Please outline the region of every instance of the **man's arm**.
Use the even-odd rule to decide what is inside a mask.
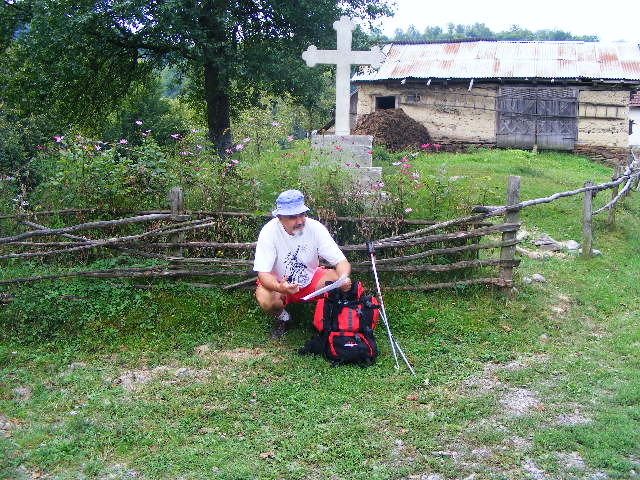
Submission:
[[[351,287],[352,283],[350,277],[351,270],[351,266],[347,259],[344,259],[336,264],[334,267],[337,274],[338,278],[346,274],[347,278],[345,284],[340,288],[344,291],[348,291]]]
[[[287,294],[292,295],[298,292],[301,289],[297,283],[289,283],[284,277],[282,280],[278,281],[274,275],[270,273],[264,272],[258,272],[258,278],[262,286],[268,290],[276,292],[283,294]]]

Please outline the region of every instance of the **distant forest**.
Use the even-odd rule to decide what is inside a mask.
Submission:
[[[455,24],[449,23],[445,29],[438,26],[429,26],[421,32],[412,24],[405,30],[400,28],[396,29],[392,38],[380,34],[376,35],[376,40],[381,42],[392,41],[420,42],[427,41],[442,41],[460,39],[484,39],[507,40],[540,40],[557,41],[568,40],[593,42],[598,41],[598,35],[575,35],[562,30],[541,30],[533,31],[514,25],[506,31],[494,32],[483,23],[476,23],[472,25]]]

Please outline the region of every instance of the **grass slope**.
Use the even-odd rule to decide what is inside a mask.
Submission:
[[[293,479],[416,479],[639,478],[640,466],[640,316],[638,312],[640,261],[640,196],[633,194],[619,210],[617,227],[609,231],[600,215],[594,222],[595,246],[604,254],[589,260],[567,255],[537,260],[524,258],[516,276],[519,293],[513,300],[483,288],[404,294],[389,291],[384,298],[394,333],[419,375],[395,371],[382,329],[378,333],[382,356],[372,368],[332,368],[321,358],[297,356],[296,350],[308,336],[309,310],[299,306],[292,311],[299,326],[280,341],[269,341],[267,319],[255,306],[250,293],[197,290],[178,283],[161,283],[151,290],[134,289],[129,282],[74,279],[4,288],[15,300],[0,307],[0,478]],[[422,215],[434,203],[455,212],[457,203],[501,204],[508,174],[522,175],[522,200],[580,187],[584,180],[606,181],[610,170],[571,155],[479,151],[464,155],[420,155],[412,162],[423,178],[432,178],[431,186],[412,199],[415,215]],[[580,241],[580,196],[525,210],[521,216],[525,230]],[[37,264],[7,264],[2,276],[13,277],[43,268]],[[540,272],[547,282],[523,284],[520,278]],[[394,170],[390,159],[380,162],[389,176]],[[595,203],[607,201],[601,193]]]

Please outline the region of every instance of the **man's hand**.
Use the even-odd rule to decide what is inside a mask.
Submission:
[[[352,282],[350,278],[351,277],[347,277],[344,284],[340,287],[341,290],[345,292],[350,290],[352,286]]]
[[[283,294],[289,295],[293,295],[299,291],[300,287],[298,283],[289,283],[284,276],[278,283],[277,291]]]

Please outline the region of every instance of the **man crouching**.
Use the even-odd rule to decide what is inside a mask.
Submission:
[[[279,338],[286,332],[291,315],[284,309],[288,304],[302,302],[303,297],[324,286],[327,281],[333,282],[343,275],[347,276],[346,283],[341,287],[345,292],[351,288],[350,272],[352,267],[326,228],[319,222],[306,216],[309,209],[305,206],[303,193],[296,190],[286,190],[279,195],[276,201],[276,208],[273,212],[274,218],[264,225],[258,237],[253,268],[259,275],[255,295],[261,308],[276,317],[270,338]],[[335,268],[329,269],[319,266],[320,256]]]

